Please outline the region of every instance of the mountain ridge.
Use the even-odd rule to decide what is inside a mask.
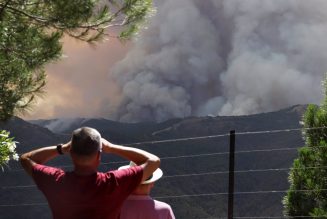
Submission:
[[[159,123],[152,122],[134,123],[123,123],[117,122],[103,118],[68,118],[67,124],[68,122],[72,126],[65,125],[61,129],[51,124],[54,123],[59,123],[66,122],[62,119],[36,120],[27,121],[33,124],[46,128],[55,133],[60,134],[69,134],[76,128],[84,126],[88,126],[96,128],[104,132],[117,132],[116,129],[120,132],[135,132],[142,136],[137,130],[139,130],[141,126],[143,135],[161,138],[161,134],[182,128],[185,128],[189,125],[203,123],[210,126],[212,124],[222,122],[225,127],[216,125],[214,128],[218,131],[210,130],[203,131],[207,134],[210,133],[220,134],[227,133],[231,130],[237,129],[240,131],[251,129],[251,124],[245,124],[253,118],[259,118],[263,120],[269,117],[279,117],[280,121],[272,126],[266,125],[261,128],[275,128],[282,123],[289,120],[283,120],[279,115],[283,114],[287,116],[292,116],[296,119],[300,118],[308,105],[295,105],[287,108],[272,112],[239,116],[219,116],[213,117],[209,116],[203,117],[191,117],[172,119]],[[299,127],[299,124],[294,124],[293,118],[291,127]],[[240,122],[235,123],[235,118]],[[240,121],[246,121],[243,123]],[[112,127],[109,130],[108,127]],[[188,137],[194,137],[193,135]]]

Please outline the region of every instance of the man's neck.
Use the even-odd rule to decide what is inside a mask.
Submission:
[[[96,169],[92,168],[83,167],[79,167],[75,166],[74,171],[75,174],[83,176],[86,176],[95,174],[97,171]]]
[[[145,193],[133,192],[132,195],[139,196],[148,196],[151,194],[149,193]]]
[[[151,189],[150,187],[140,187],[140,186],[131,193],[134,195],[150,195]]]

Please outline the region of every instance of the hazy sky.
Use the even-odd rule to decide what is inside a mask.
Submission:
[[[166,0],[157,2],[157,14],[151,18],[149,25],[131,45],[125,46],[114,40],[98,45],[96,49],[92,49],[87,44],[65,39],[64,52],[68,57],[48,67],[48,83],[45,96],[40,100],[27,118],[81,117],[105,117],[116,120],[131,122],[150,120],[161,121],[175,117],[214,115],[240,115],[271,111],[297,104],[320,103],[323,94],[321,83],[327,68],[327,0]]]
[[[98,43],[96,47],[90,45],[70,38],[64,38],[64,58],[47,66],[47,84],[45,88],[45,93],[39,98],[30,111],[23,116],[28,119],[67,117],[93,117],[106,116],[101,108],[107,99],[114,103],[118,95],[115,86],[108,78],[108,74],[110,74],[111,68],[117,61],[123,58],[128,48],[130,43],[122,43],[115,39],[111,38],[110,40]]]

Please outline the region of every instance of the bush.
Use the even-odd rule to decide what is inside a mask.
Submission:
[[[18,143],[13,140],[14,139],[9,137],[10,133],[9,132],[4,130],[0,130],[0,166],[2,169],[3,170],[4,165],[8,165],[8,164],[11,159],[16,160],[19,158],[17,153],[16,152],[16,143]]]

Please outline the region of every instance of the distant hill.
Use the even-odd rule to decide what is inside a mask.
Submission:
[[[79,127],[86,126],[97,128],[103,135],[112,140],[118,139],[117,140],[125,142],[133,142],[133,140],[148,139],[165,139],[169,136],[174,138],[175,136],[182,137],[187,137],[203,135],[208,135],[226,133],[233,129],[237,130],[238,132],[258,130],[263,130],[278,129],[282,127],[296,128],[299,127],[299,121],[306,108],[306,105],[297,105],[292,107],[273,112],[258,114],[243,116],[223,116],[213,117],[209,116],[205,117],[190,117],[182,119],[174,119],[159,123],[152,122],[140,123],[122,123],[109,120],[102,118],[93,119],[91,118],[73,118],[45,120],[31,120],[30,123],[46,128],[57,134],[71,134],[72,131]]]
[[[158,181],[152,195],[171,204],[177,217],[182,219],[187,218],[212,218],[227,217],[227,196],[221,193],[227,193],[228,174],[219,172],[228,171],[228,158],[229,140],[228,134],[230,130],[236,130],[236,170],[252,170],[248,172],[237,172],[235,176],[235,192],[262,191],[279,191],[288,189],[287,174],[286,170],[257,171],[265,169],[280,169],[290,167],[297,154],[296,148],[304,145],[300,131],[283,131],[287,129],[300,129],[299,123],[307,106],[298,105],[280,111],[244,116],[208,117],[192,117],[181,119],[174,119],[159,123],[120,123],[101,118],[93,119],[87,119],[83,118],[27,121],[15,118],[6,123],[0,123],[0,128],[9,130],[19,143],[19,152],[27,151],[39,146],[51,145],[66,141],[70,138],[71,131],[82,126],[96,127],[104,137],[113,142],[121,144],[128,144],[147,141],[148,143],[135,145],[156,154],[162,158],[162,167],[165,177]],[[281,199],[284,193],[264,193],[240,194],[236,193],[235,198],[234,216],[249,217],[260,217],[264,216],[277,217],[282,215],[282,208]],[[35,187],[22,188],[8,188],[9,185],[32,185],[33,183],[24,172],[17,170],[8,170],[0,174],[0,184],[1,188],[0,205],[23,203],[45,203],[44,197]],[[50,218],[50,213],[48,207],[43,205],[0,207],[0,218]],[[154,144],[150,141],[185,138],[215,135],[222,135],[221,137],[174,141]],[[51,164],[56,165],[71,165],[68,157],[62,157]],[[121,161],[121,159],[108,155],[103,158],[103,162]],[[101,165],[102,170],[116,168],[122,164],[113,163],[108,165]],[[244,133],[251,132],[265,131],[269,130],[282,130],[277,132]],[[18,168],[14,162],[12,169]],[[206,194],[197,197],[196,194]],[[184,195],[195,195],[189,197]]]

